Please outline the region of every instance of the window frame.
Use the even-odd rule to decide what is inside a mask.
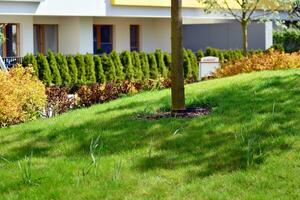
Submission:
[[[57,40],[56,44],[57,46],[57,54],[59,51],[59,25],[57,24],[35,24],[34,23],[33,28],[35,32],[35,27],[36,27],[40,28],[38,30],[38,38],[34,38],[34,40],[37,39],[37,40],[41,39],[41,41],[37,41],[38,45],[38,48],[42,51],[37,51],[37,53],[47,54],[47,50],[45,48],[45,26],[56,26],[57,28],[56,36]]]
[[[141,50],[141,40],[140,42],[141,36],[141,25],[137,24],[130,24],[130,29],[129,27],[130,36],[129,41],[130,39],[129,43],[130,41],[130,50],[131,52],[134,51],[140,52]],[[134,39],[137,41],[137,46],[133,47],[132,45],[131,47],[131,40],[132,38],[131,33],[131,29],[132,27],[136,27],[137,29],[137,38]]]
[[[95,27],[96,31],[96,45],[97,45],[96,52],[94,51],[95,55],[96,54],[98,49],[103,49],[102,46],[103,42],[102,44],[102,40],[101,33],[102,27],[107,26],[111,27],[111,32],[110,34],[112,50],[114,50],[114,42],[115,44],[114,37],[114,25],[112,24],[93,24],[93,31]],[[95,35],[93,35],[93,39],[94,40]],[[94,41],[93,41],[93,45],[94,45]],[[94,50],[94,46],[93,47]]]
[[[18,23],[0,23],[4,25],[3,30],[4,41],[3,42],[1,46],[2,46],[2,56],[3,58],[8,57],[19,57],[20,55],[20,24]],[[15,25],[16,27],[16,56],[7,56],[7,44],[6,39],[5,39],[7,35],[6,30],[6,26],[9,25]]]

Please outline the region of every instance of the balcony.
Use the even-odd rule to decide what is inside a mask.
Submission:
[[[10,68],[16,65],[17,64],[21,64],[22,62],[23,57],[3,57],[3,60],[7,68]]]

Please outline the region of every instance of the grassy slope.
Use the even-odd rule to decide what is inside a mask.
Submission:
[[[169,90],[143,93],[132,97],[126,97],[109,103],[71,112],[53,119],[41,120],[0,130],[0,155],[10,162],[0,161],[0,199],[160,199],[300,199],[300,156],[299,152],[300,148],[299,132],[300,128],[300,70],[283,71],[254,73],[230,78],[215,80],[187,86],[187,101],[188,105],[211,103],[214,107],[214,112],[209,116],[185,120],[179,119],[164,119],[156,121],[137,120],[133,117],[135,113],[140,113],[167,107],[169,103]],[[92,168],[90,174],[84,177],[77,175],[90,163],[89,147],[91,139],[100,136],[99,148],[97,152],[97,166]],[[33,152],[32,165],[33,185],[23,184],[21,171],[18,167],[18,161],[24,166],[24,157]],[[178,134],[172,135],[179,128]]]

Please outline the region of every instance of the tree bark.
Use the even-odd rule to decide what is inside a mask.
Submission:
[[[171,11],[171,36],[172,54],[171,73],[172,89],[171,87],[172,99],[172,113],[175,114],[185,110],[185,99],[184,82],[183,59],[183,43],[182,12],[182,0],[172,0]]]
[[[243,41],[243,52],[244,56],[247,56],[248,50],[248,23],[249,22],[245,21],[241,23],[242,27]]]

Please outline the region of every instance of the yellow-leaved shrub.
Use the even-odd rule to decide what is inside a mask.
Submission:
[[[0,127],[11,125],[31,120],[38,118],[45,107],[46,102],[45,87],[42,83],[37,77],[33,75],[33,71],[32,68],[24,68],[21,66],[17,66],[6,72],[0,70]]]
[[[272,50],[264,54],[255,54],[251,56],[243,58],[239,60],[224,64],[223,65],[223,66],[214,73],[213,76],[218,78],[223,77],[235,75],[243,73],[247,73],[255,71],[270,70],[289,69],[296,68],[300,68],[300,52],[292,53],[285,53]]]

